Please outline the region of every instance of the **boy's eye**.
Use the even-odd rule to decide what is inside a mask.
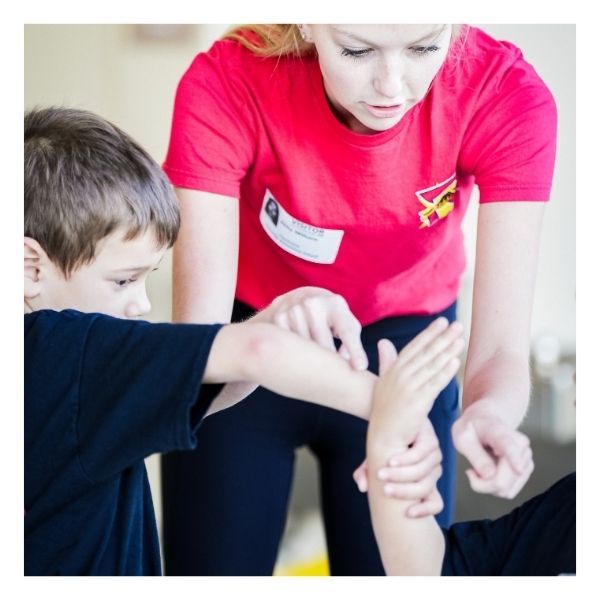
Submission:
[[[135,282],[137,280],[133,278],[131,278],[129,279],[119,280],[115,281],[118,287],[124,287],[131,283]]]
[[[360,58],[365,56],[372,52],[372,49],[368,48],[361,49],[357,49],[343,48],[341,52],[342,56],[347,56],[353,58]]]

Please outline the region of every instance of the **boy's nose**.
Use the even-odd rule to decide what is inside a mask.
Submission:
[[[136,297],[136,298],[127,305],[126,310],[126,318],[137,318],[145,315],[149,313],[151,309],[151,304],[145,289]]]

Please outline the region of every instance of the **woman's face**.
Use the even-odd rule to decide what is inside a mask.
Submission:
[[[305,30],[316,47],[327,96],[339,119],[352,130],[361,133],[374,133],[386,130],[397,124],[407,111],[424,97],[447,55],[451,37],[452,25],[305,25]]]

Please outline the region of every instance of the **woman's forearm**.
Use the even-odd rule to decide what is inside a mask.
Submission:
[[[526,413],[528,405],[530,390],[530,380],[528,359],[526,355],[504,351],[495,354],[485,361],[478,361],[475,367],[468,358],[465,373],[463,399],[463,411],[470,407],[479,410],[492,411],[508,425],[514,428],[518,427]]]

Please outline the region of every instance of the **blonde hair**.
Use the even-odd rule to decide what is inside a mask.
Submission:
[[[241,45],[259,56],[270,57],[294,56],[299,57],[316,52],[313,44],[303,40],[298,25],[294,24],[250,24],[235,27],[225,33],[222,39],[230,39],[238,41]]]
[[[223,35],[222,39],[229,39],[238,41],[241,45],[257,55],[265,57],[275,57],[291,56],[300,57],[315,53],[314,44],[305,41],[301,36],[298,24],[249,24],[247,25],[235,26]],[[452,24],[451,45],[456,41],[464,38],[468,28],[460,24]]]

